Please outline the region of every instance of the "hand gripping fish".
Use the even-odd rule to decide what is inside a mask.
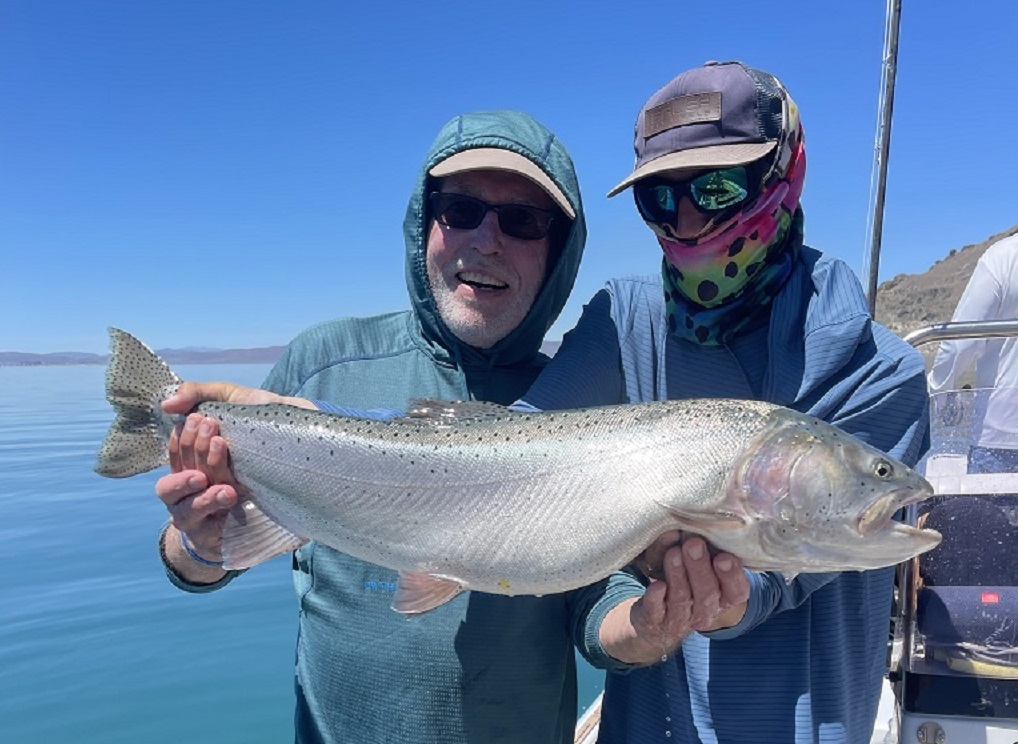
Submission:
[[[226,568],[247,568],[314,540],[361,559],[400,571],[393,608],[405,613],[427,612],[467,589],[507,595],[540,595],[565,591],[597,581],[630,562],[661,533],[674,529],[697,533],[721,549],[740,557],[748,569],[781,571],[789,581],[798,573],[872,569],[900,562],[938,545],[941,535],[893,521],[898,509],[933,495],[930,485],[910,468],[823,421],[769,403],[708,398],[537,413],[512,412],[489,404],[424,401],[412,415],[393,421],[368,421],[275,404],[255,406],[204,402],[196,410],[218,421],[245,498],[228,514],[222,549]],[[159,406],[182,381],[150,348],[126,332],[110,328],[112,352],[105,385],[117,416],[98,454],[97,473],[125,478],[166,464],[168,436],[181,417],[164,414]]]

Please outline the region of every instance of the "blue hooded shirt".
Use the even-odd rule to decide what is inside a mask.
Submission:
[[[669,334],[660,276],[612,281],[588,303],[576,328],[567,334],[557,355],[518,407],[528,410],[566,408],[694,397],[730,397],[770,401],[825,419],[912,466],[928,447],[928,400],[922,355],[870,318],[858,280],[845,264],[804,246],[790,276],[771,305],[768,323],[720,347],[703,347]],[[619,572],[601,586],[612,590],[600,600],[590,600],[584,654],[594,665],[608,668],[599,743],[612,744],[670,740],[690,744],[758,742],[869,744],[886,662],[894,569],[872,571],[799,575],[789,585],[780,574],[749,572],[751,592],[745,616],[737,626],[706,634],[692,633],[667,661],[647,667],[627,667],[605,654],[593,627],[622,596],[643,594],[641,584]]]

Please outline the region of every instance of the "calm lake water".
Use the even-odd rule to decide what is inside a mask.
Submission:
[[[113,417],[103,393],[105,368],[97,366],[0,367],[0,716],[0,742],[195,744],[229,741],[292,742],[293,676],[296,613],[288,559],[278,558],[256,568],[221,592],[193,596],[176,590],[165,580],[154,542],[167,514],[153,493],[154,482],[166,469],[123,480],[104,479],[93,472],[96,452]],[[266,365],[181,365],[175,369],[184,378],[259,385],[270,368]],[[580,676],[580,710],[593,700],[601,686],[601,675],[583,663]]]

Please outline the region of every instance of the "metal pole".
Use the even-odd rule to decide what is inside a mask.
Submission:
[[[869,253],[869,271],[867,291],[867,299],[871,315],[875,317],[880,252],[881,248],[883,215],[886,186],[886,176],[888,162],[896,69],[901,6],[901,0],[889,0],[888,9],[890,16],[887,43],[883,68],[884,74],[883,86],[884,90],[882,111],[881,109],[878,154],[878,171],[875,202]]]

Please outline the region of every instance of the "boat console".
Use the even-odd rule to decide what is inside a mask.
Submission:
[[[988,390],[960,390],[931,396],[931,450],[918,467],[934,487],[935,497],[910,509],[909,521],[942,532],[942,545],[901,566],[898,576],[898,611],[890,677],[897,701],[899,741],[932,744],[1015,744],[1018,740],[1018,472],[1002,472],[1000,459],[986,458],[972,443],[990,399]]]

